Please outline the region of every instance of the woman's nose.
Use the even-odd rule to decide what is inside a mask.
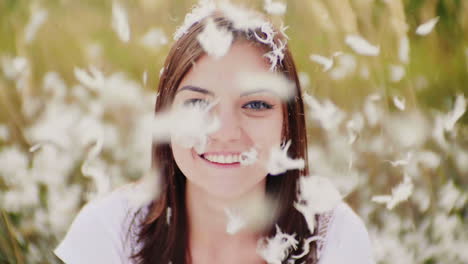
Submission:
[[[220,121],[220,126],[218,130],[210,134],[210,139],[220,142],[228,142],[233,141],[240,140],[242,131],[241,132],[241,127],[240,123],[239,116],[234,110],[220,107],[215,108],[215,115],[217,115]]]

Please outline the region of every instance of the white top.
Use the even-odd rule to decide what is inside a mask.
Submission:
[[[132,264],[129,255],[133,239],[125,239],[135,210],[130,208],[126,192],[127,188],[119,188],[108,195],[93,201],[84,206],[73,222],[65,237],[54,251],[57,256],[67,264],[101,264],[105,263],[120,264]],[[319,245],[319,264],[370,264],[375,263],[372,256],[372,248],[368,233],[363,222],[344,201],[336,207],[327,218],[325,232],[319,232],[325,238],[323,244]]]

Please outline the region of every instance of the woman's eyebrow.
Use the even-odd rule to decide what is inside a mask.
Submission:
[[[255,89],[257,90],[252,90],[245,92],[240,95],[240,97],[247,96],[252,94],[264,92],[271,93],[276,95],[276,93],[275,92],[270,90],[271,89]]]
[[[189,85],[187,85],[177,90],[176,94],[182,91],[187,90],[195,92],[200,92],[198,93],[206,94],[212,96],[214,96],[214,93],[210,91],[200,87]]]

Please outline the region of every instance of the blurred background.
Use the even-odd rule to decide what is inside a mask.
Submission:
[[[332,179],[350,204],[366,223],[374,246],[374,255],[378,263],[468,263],[468,116],[465,112],[468,89],[468,0],[301,0],[249,1],[235,1],[269,14],[274,24],[287,26],[286,33],[300,73],[302,88],[308,94],[309,158],[312,173]],[[173,39],[173,34],[196,1],[180,0],[0,0],[0,263],[61,263],[52,253],[81,207],[87,202],[141,176],[149,166],[151,138],[149,128],[160,71]],[[99,138],[103,145],[101,153],[93,162],[93,173],[85,172],[81,169]],[[352,36],[358,36],[367,42],[353,45]]]

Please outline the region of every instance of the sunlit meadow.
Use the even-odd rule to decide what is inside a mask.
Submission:
[[[309,134],[309,162],[312,175],[329,178],[337,187],[344,198],[364,220],[370,234],[376,263],[468,263],[468,116],[465,112],[468,94],[468,0],[429,0],[254,0],[238,1],[269,14],[275,25],[288,27],[285,31],[298,66],[306,105]],[[182,0],[0,0],[0,263],[61,263],[52,253],[81,207],[87,202],[131,181],[141,178],[149,169],[153,108],[159,76],[175,31],[195,2]]]

